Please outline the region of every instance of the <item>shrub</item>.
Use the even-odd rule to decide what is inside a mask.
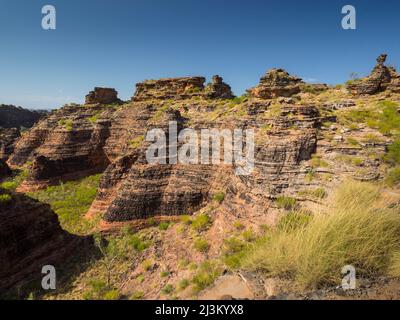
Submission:
[[[84,292],[83,297],[86,300],[117,300],[121,297],[118,291],[114,289],[111,289],[104,281],[98,280],[91,280],[89,283],[89,289]]]
[[[145,260],[142,262],[142,266],[145,271],[149,271],[153,268],[154,264],[151,260]]]
[[[163,231],[167,230],[168,229],[170,224],[167,222],[161,222],[159,225],[159,229]]]
[[[190,284],[190,283],[188,279],[181,279],[183,280],[179,281],[178,285],[178,289],[181,290],[183,290],[187,288]]]
[[[12,198],[11,197],[9,194],[1,194],[0,197],[0,203],[5,203],[11,201]]]
[[[7,180],[0,184],[0,188],[2,188],[8,190],[14,191],[19,187],[21,183],[27,179],[29,175],[29,171],[27,169],[23,169],[25,170],[22,170],[14,177],[10,180]]]
[[[148,218],[146,222],[147,226],[152,227],[152,226],[156,226],[157,223],[154,217],[150,217],[152,218]]]
[[[198,251],[202,253],[207,253],[210,247],[209,243],[204,239],[200,238],[198,239],[196,239],[194,243],[194,248]]]
[[[235,229],[240,230],[242,230],[246,227],[239,221],[235,221],[233,225]]]
[[[390,187],[394,187],[400,185],[400,167],[396,167],[388,171],[388,172],[385,178],[385,183]]]
[[[291,210],[296,208],[297,202],[294,198],[286,196],[279,196],[276,200],[276,204],[278,207],[279,208],[287,210]]]
[[[311,160],[310,161],[312,167],[315,168],[324,168],[329,166],[329,164],[325,161],[320,158],[320,157],[313,155]]]
[[[340,271],[343,266],[350,264],[356,266],[358,274],[365,276],[379,274],[386,271],[394,252],[398,252],[400,247],[400,240],[398,236],[400,229],[400,216],[396,209],[385,206],[385,201],[380,201],[381,191],[379,187],[369,184],[349,181],[340,186],[325,210],[315,214],[306,224],[293,228],[278,228],[253,247],[242,261],[242,268],[263,271],[272,276],[291,276],[300,284],[306,287],[316,287],[322,284],[340,284],[341,276]]]
[[[145,139],[145,137],[144,136],[140,136],[138,137],[137,137],[129,142],[129,144],[133,149],[137,149],[140,148],[143,143]]]
[[[136,291],[138,292],[134,292],[130,297],[130,300],[139,300],[143,298],[144,297],[144,293],[140,291]]]
[[[211,218],[206,214],[200,214],[192,219],[191,227],[198,232],[206,230],[211,224]]]
[[[356,139],[352,138],[347,138],[347,143],[354,146],[358,146],[359,144],[359,143]]]
[[[180,216],[180,221],[186,225],[190,225],[192,222],[191,217],[188,215],[184,215]]]
[[[194,276],[191,281],[195,292],[199,292],[209,286],[213,284],[216,278],[221,275],[222,271],[221,267],[217,262],[213,261],[204,261],[200,266],[198,271]]]
[[[225,197],[225,194],[222,192],[218,192],[213,195],[213,200],[219,203],[222,203]]]
[[[171,272],[167,271],[163,271],[160,273],[160,277],[164,278],[170,276]]]
[[[169,295],[170,294],[174,291],[174,287],[170,284],[168,284],[162,288],[161,293],[165,295]]]
[[[393,165],[398,164],[400,164],[400,140],[397,140],[392,143],[392,144],[388,146],[388,150],[387,154],[384,157],[385,161]]]

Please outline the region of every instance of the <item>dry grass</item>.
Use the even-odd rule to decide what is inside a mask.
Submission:
[[[301,224],[295,228],[291,225],[287,227],[282,227],[272,231],[255,245],[244,257],[241,264],[244,269],[260,270],[274,276],[288,276],[295,279],[302,287],[316,287],[323,284],[340,284],[342,266],[349,265],[356,266],[357,274],[370,275],[387,273],[391,259],[393,271],[395,265],[400,266],[400,256],[393,260],[393,253],[400,250],[400,216],[398,207],[388,207],[387,202],[383,201],[379,187],[369,184],[348,181],[341,186],[328,201],[328,205],[325,210],[317,213],[305,224]]]

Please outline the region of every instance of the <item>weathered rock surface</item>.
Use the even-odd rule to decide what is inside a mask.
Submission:
[[[118,93],[115,89],[111,88],[107,88],[95,87],[93,91],[90,91],[88,95],[86,95],[85,99],[85,103],[88,104],[97,104],[95,103],[103,104],[107,104],[120,103],[121,101],[118,97]]]
[[[348,83],[347,88],[352,94],[357,95],[372,95],[384,91],[389,90],[393,92],[400,92],[400,76],[394,68],[385,66],[385,63],[387,56],[386,54],[381,54],[377,59],[377,63],[369,76],[365,78],[355,80]]]
[[[14,147],[17,141],[20,137],[20,130],[17,128],[12,128],[8,129],[0,129],[0,159],[7,161],[8,157],[11,155],[14,150]]]
[[[42,118],[47,115],[47,111],[32,111],[11,105],[5,105],[1,104],[0,107],[0,128],[29,128],[31,127]]]
[[[300,92],[300,84],[304,82],[299,78],[291,75],[283,69],[270,69],[260,80],[259,85],[255,87],[247,90],[250,96],[262,99],[270,99],[280,97],[289,97],[296,94]]]
[[[22,194],[10,194],[0,189],[0,194],[9,194],[10,200],[3,200],[0,205],[0,295],[3,295],[7,289],[14,288],[29,283],[38,288],[40,285],[42,267],[46,265],[52,265],[59,269],[63,263],[74,251],[81,241],[78,237],[69,234],[61,229],[56,214],[51,210],[49,206],[38,202]]]
[[[143,101],[151,99],[164,99],[162,100],[171,99],[188,99],[197,96],[201,96],[204,89],[204,84],[206,79],[203,77],[183,77],[179,78],[168,78],[156,80],[148,80],[141,83],[136,83],[136,91],[134,97],[131,99],[134,101]]]

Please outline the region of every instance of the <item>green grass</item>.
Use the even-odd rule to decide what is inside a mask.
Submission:
[[[198,251],[202,253],[207,253],[210,247],[210,245],[205,239],[199,238],[195,240],[194,244],[194,248]]]
[[[289,277],[305,288],[316,287],[325,284],[340,284],[342,267],[349,264],[355,266],[359,276],[369,276],[385,274],[390,266],[393,253],[400,250],[400,217],[397,207],[388,207],[382,196],[381,189],[377,186],[371,184],[347,181],[339,187],[325,209],[307,218],[299,217],[291,218],[298,221],[293,224],[287,223],[271,232],[252,247],[241,261],[241,268],[249,270],[257,270],[265,273],[269,276],[282,276]]]
[[[184,279],[180,280],[178,284],[178,288],[179,290],[183,290],[187,288],[190,284],[190,281],[187,279]]]
[[[385,135],[393,135],[400,134],[400,114],[397,112],[398,104],[394,102],[390,101],[381,101],[374,105],[367,108],[338,111],[338,116],[339,122],[344,124],[359,123],[365,123],[370,127],[376,129],[380,132]]]
[[[130,300],[139,300],[143,298],[144,297],[144,293],[141,291],[137,291],[135,292],[130,296]]]
[[[61,224],[64,229],[72,233],[79,234],[86,234],[93,227],[90,222],[83,218],[97,194],[97,191],[101,175],[94,175],[77,181],[72,181],[55,186],[51,186],[39,191],[29,193],[30,196],[44,203],[48,203],[58,216]]]
[[[72,131],[73,129],[73,121],[70,119],[62,119],[58,121],[58,125],[62,126],[63,127],[68,131]]]
[[[297,203],[296,199],[286,196],[279,196],[275,201],[278,208],[284,209],[287,210],[292,210],[296,207]]]
[[[400,251],[393,253],[389,268],[389,275],[398,278],[400,278]]]
[[[7,190],[14,191],[20,186],[23,181],[27,179],[29,175],[29,171],[26,169],[22,169],[17,175],[12,178],[8,179],[0,184],[0,188],[6,189]]]
[[[385,183],[390,187],[396,187],[400,185],[400,167],[396,167],[388,171],[385,178]]]
[[[83,294],[83,299],[86,300],[117,300],[121,297],[118,291],[112,288],[103,281],[99,280],[91,280],[88,284],[88,288]]]
[[[173,285],[169,284],[168,284],[162,288],[161,293],[165,295],[168,295],[174,292],[175,289],[174,289]]]
[[[132,148],[137,149],[141,147],[145,139],[145,137],[144,136],[140,136],[133,139],[129,142],[129,144]]]
[[[213,200],[219,203],[222,203],[225,198],[225,196],[224,192],[218,192],[213,195]]]
[[[170,223],[166,222],[161,222],[159,225],[159,230],[160,230],[164,231],[168,229],[170,225]]]
[[[392,144],[388,146],[388,151],[384,157],[384,160],[389,163],[393,165],[400,164],[400,139],[396,139]]]
[[[204,261],[198,268],[198,270],[191,280],[191,282],[193,285],[194,292],[197,293],[203,290],[214,283],[215,280],[221,275],[223,270],[221,266],[218,262],[214,261]]]
[[[0,203],[5,203],[10,202],[12,198],[11,197],[9,194],[1,194],[0,197]]]
[[[192,219],[191,226],[193,229],[199,232],[207,230],[210,226],[212,222],[210,216],[206,214],[200,214]]]

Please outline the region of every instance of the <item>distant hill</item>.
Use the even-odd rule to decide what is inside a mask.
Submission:
[[[5,128],[22,128],[20,127],[28,128],[32,127],[35,123],[45,116],[49,112],[42,110],[37,110],[33,111],[11,105],[7,105],[1,104],[0,107],[0,127]]]

